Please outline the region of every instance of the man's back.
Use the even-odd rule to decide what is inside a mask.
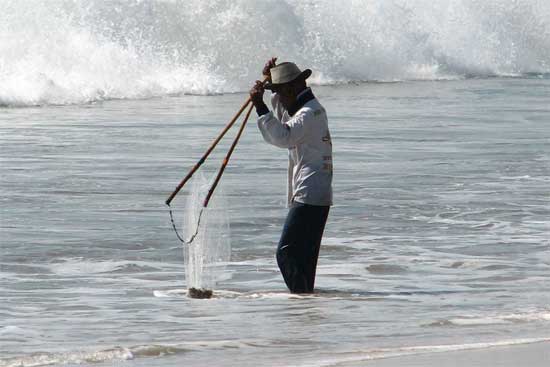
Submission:
[[[292,117],[279,101],[277,94],[272,95],[271,101],[276,118],[291,129],[297,128],[297,121],[301,121],[303,132],[302,137],[292,146],[288,146],[289,152],[288,202],[289,206],[293,201],[314,205],[332,205],[332,145],[326,112],[324,108],[308,89],[311,97]]]

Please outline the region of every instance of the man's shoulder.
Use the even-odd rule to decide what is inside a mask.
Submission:
[[[319,101],[316,98],[309,101],[304,105],[300,111],[306,114],[309,116],[316,118],[324,116],[326,116],[326,112],[325,108],[321,105]]]

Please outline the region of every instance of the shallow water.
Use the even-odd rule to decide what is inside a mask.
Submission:
[[[315,296],[288,295],[273,256],[285,213],[286,152],[265,144],[253,123],[248,127],[222,180],[231,223],[232,258],[210,301],[187,299],[183,251],[172,231],[164,200],[244,100],[246,95],[179,96],[142,100],[116,100],[93,104],[0,109],[1,209],[0,287],[0,366],[60,364],[111,365],[113,360],[131,359],[131,366],[220,365],[330,365],[352,358],[371,358],[403,353],[403,347],[418,346],[431,350],[442,344],[451,350],[469,345],[475,348],[550,339],[550,79],[536,77],[457,80],[453,81],[350,84],[313,88],[328,111],[334,147],[335,198],[321,250]],[[226,141],[203,168],[212,176],[229,145]],[[174,203],[179,222],[183,221],[185,190]]]

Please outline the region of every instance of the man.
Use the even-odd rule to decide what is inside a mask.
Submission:
[[[272,58],[265,66],[263,72],[267,80],[265,85],[258,80],[251,90],[250,95],[258,115],[258,126],[265,141],[280,148],[287,148],[289,152],[288,188],[288,213],[276,254],[277,262],[286,284],[292,293],[313,293],[315,276],[321,240],[332,201],[332,146],[325,109],[320,104],[306,84],[306,80],[311,74],[311,70],[307,69],[302,72],[294,63],[287,62],[276,65],[276,58]],[[263,99],[264,88],[273,91],[271,100],[273,111],[269,110]]]

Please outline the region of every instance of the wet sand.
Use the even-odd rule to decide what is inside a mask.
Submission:
[[[388,358],[384,359],[355,361],[350,363],[337,364],[338,367],[366,366],[371,367],[453,367],[463,366],[474,367],[518,367],[522,366],[537,367],[546,367],[550,366],[550,342],[532,343],[531,344],[470,350],[420,354]]]

